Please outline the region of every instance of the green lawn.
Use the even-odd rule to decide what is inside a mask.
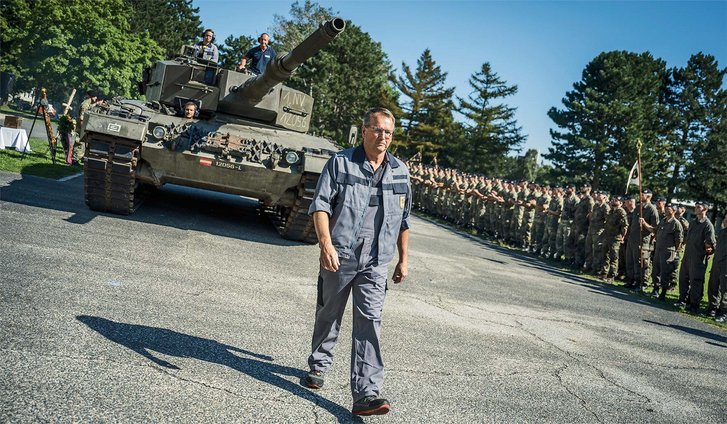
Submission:
[[[24,158],[21,152],[8,148],[0,151],[0,170],[28,175],[32,175],[55,179],[59,179],[71,175],[83,172],[83,167],[79,165],[70,166],[65,164],[62,148],[58,147],[56,155],[56,164],[52,163],[51,156],[47,140],[31,138],[30,145],[32,152],[26,153]]]
[[[35,113],[31,111],[22,111],[10,108],[8,105],[0,106],[0,113],[16,116],[22,117],[24,122],[32,122],[33,118],[35,117]],[[42,125],[43,121],[42,115],[38,115],[37,121],[36,125]],[[55,117],[51,117],[52,122],[57,122],[57,114]]]

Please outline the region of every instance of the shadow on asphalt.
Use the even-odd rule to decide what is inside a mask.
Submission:
[[[718,346],[727,348],[727,345],[718,343],[727,343],[727,337],[712,333],[706,331],[675,324],[666,324],[644,319],[644,322],[664,327],[672,328],[681,331],[700,337],[708,339],[714,341],[710,343],[708,340],[706,343]]]
[[[167,329],[117,322],[96,316],[78,315],[76,319],[108,339],[130,349],[162,367],[177,371],[179,367],[153,355],[153,352],[183,358],[192,358],[229,367],[262,382],[275,386],[311,402],[329,412],[340,422],[364,422],[359,418],[354,416],[345,408],[295,383],[288,381],[280,376],[292,376],[302,381],[307,372],[298,369],[274,364],[272,357],[217,342],[218,341],[188,335]],[[247,357],[241,357],[236,354],[241,354]]]
[[[91,221],[98,216],[109,216],[117,219],[173,227],[178,229],[205,232],[209,234],[267,244],[286,246],[304,245],[303,243],[284,239],[278,234],[270,220],[262,214],[256,200],[228,194],[168,184],[160,189],[152,191],[141,206],[132,215],[118,215],[93,211],[86,206],[84,197],[83,176],[78,176],[70,180],[62,181],[28,175],[22,175],[20,179],[9,182],[7,186],[0,187],[0,201],[72,213],[67,222],[82,225]]]
[[[465,232],[448,224],[443,223],[417,211],[415,215],[431,224],[480,244],[509,258],[509,260],[501,260],[484,257],[482,259],[504,265],[513,264],[529,268],[537,269],[562,279],[561,281],[565,283],[589,288],[592,293],[614,297],[624,301],[675,312],[675,308],[668,303],[652,301],[643,295],[628,291],[625,287],[606,283],[581,276],[569,269],[563,269],[554,261],[545,260],[531,253],[526,253],[503,246],[491,241]],[[723,336],[719,340],[727,342]],[[727,347],[719,344],[714,344],[723,347]]]

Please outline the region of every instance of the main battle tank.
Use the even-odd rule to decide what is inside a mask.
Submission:
[[[318,178],[327,160],[341,148],[327,139],[307,135],[313,104],[313,97],[282,84],[296,68],[336,38],[345,29],[345,20],[335,18],[325,23],[289,53],[270,62],[262,75],[253,75],[219,68],[216,64],[195,57],[193,47],[185,45],[181,56],[173,60],[160,61],[146,71],[140,87],[148,102],[119,99],[94,107],[85,115],[81,138],[86,142],[84,162],[86,204],[93,210],[129,215],[137,208],[147,190],[169,183],[258,198],[284,238],[314,243],[316,238],[312,222],[307,213]],[[198,105],[198,117],[190,120],[180,116],[185,104],[190,101]]]

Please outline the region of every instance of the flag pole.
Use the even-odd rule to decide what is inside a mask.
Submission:
[[[641,139],[637,139],[637,160],[638,174],[639,196],[639,242],[640,264],[640,272],[638,288],[640,289],[643,283],[644,273],[643,242],[643,226],[642,222],[643,218],[643,181],[641,165],[641,157],[640,153],[642,145]]]

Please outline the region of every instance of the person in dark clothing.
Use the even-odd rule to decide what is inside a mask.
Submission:
[[[273,48],[269,46],[270,36],[266,33],[262,33],[258,39],[259,45],[251,49],[244,55],[238,68],[238,71],[243,71],[247,68],[249,71],[256,75],[262,74],[269,62],[273,60],[276,56],[276,52]],[[247,62],[251,62],[248,68],[247,66]]]

